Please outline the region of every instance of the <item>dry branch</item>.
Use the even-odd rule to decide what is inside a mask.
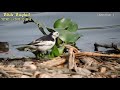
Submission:
[[[76,53],[81,52],[79,50],[74,47],[70,45],[65,44],[64,46],[69,49],[72,48],[73,48],[74,53]]]
[[[31,76],[33,74],[26,72],[20,71],[15,68],[9,67],[0,66],[0,69],[5,71],[7,73],[19,74],[23,74]],[[6,73],[6,75],[7,75],[7,74]]]
[[[96,56],[101,57],[99,56],[109,57],[120,58],[120,54],[104,54],[91,52],[80,52],[79,50],[72,46],[68,45],[64,45],[65,47],[69,49],[72,48],[75,53],[75,57],[77,58],[81,56]],[[111,47],[111,46],[115,48],[116,46],[112,44],[110,47]],[[118,48],[117,49],[118,51]]]
[[[69,55],[70,53],[69,58],[69,69],[73,69],[74,67],[75,60],[74,62],[75,56],[73,50],[73,48],[70,48],[69,51]]]
[[[6,72],[2,70],[0,70],[0,74],[3,74],[5,77],[10,78],[9,74]]]
[[[78,52],[80,53],[75,53],[75,57],[78,58],[82,56],[95,56],[102,57],[100,56],[107,57],[120,58],[120,54],[104,54],[91,52]]]

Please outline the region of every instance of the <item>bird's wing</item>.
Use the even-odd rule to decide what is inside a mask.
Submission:
[[[40,46],[49,46],[55,43],[52,41],[44,41],[36,40],[27,45],[31,45]]]
[[[52,35],[46,35],[42,37],[41,37],[35,40],[38,41],[54,41],[54,39],[50,36]]]
[[[51,41],[43,41],[39,42],[33,45],[38,46],[50,46],[56,43],[53,42]]]
[[[41,41],[40,41],[34,40],[36,41],[33,41],[27,45],[40,45],[38,46],[42,45],[46,44]]]
[[[36,40],[31,42],[32,43],[27,44],[30,45],[41,46],[45,45],[48,46],[52,44],[53,44],[54,39],[52,38],[48,35],[41,37],[37,39]]]

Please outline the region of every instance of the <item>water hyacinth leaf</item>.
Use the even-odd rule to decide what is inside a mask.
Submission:
[[[54,45],[54,47],[52,49],[51,54],[53,54],[55,56],[59,56],[59,54],[60,56],[59,51],[56,45]]]
[[[50,58],[54,58],[55,57],[53,53],[52,52],[47,56]]]
[[[71,33],[66,35],[68,36],[67,39],[67,43],[75,43],[80,37],[81,36],[77,33],[71,34]],[[70,36],[69,37],[69,35],[70,35]]]
[[[59,36],[60,39],[66,43],[75,43],[80,37],[80,35],[78,33],[72,32],[65,30],[57,30],[56,28],[57,33],[58,31],[60,35]]]
[[[59,47],[58,50],[60,55],[63,54],[65,47],[63,46]]]
[[[56,45],[58,46],[64,42],[58,37],[56,40]]]
[[[70,23],[68,29],[67,30],[72,32],[73,30],[73,32],[78,30],[78,26],[75,22],[71,22],[73,23]]]
[[[66,18],[60,18],[62,19],[57,19],[59,20],[55,21],[54,26],[54,28],[58,28],[68,30],[72,32],[74,32],[78,30],[78,25],[74,22],[71,21],[73,20]]]
[[[68,27],[69,23],[71,23],[71,19],[65,18],[61,18],[57,20],[56,20],[54,24],[54,28],[64,28]]]

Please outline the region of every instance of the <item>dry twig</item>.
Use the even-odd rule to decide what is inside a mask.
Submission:
[[[0,74],[3,74],[5,77],[10,78],[10,75],[4,71],[2,70],[0,70]]]
[[[78,52],[80,53],[75,53],[75,57],[78,58],[82,56],[94,56],[103,57],[101,56],[105,57],[109,57],[120,58],[120,54],[104,54],[91,52]]]

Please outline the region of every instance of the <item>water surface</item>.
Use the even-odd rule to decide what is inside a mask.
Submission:
[[[0,58],[3,57],[8,57],[12,58],[17,57],[34,57],[34,55],[30,52],[21,52],[16,49],[13,45],[20,44],[25,44],[29,43],[34,40],[44,35],[40,32],[37,26],[33,23],[23,24],[23,21],[4,21],[0,20],[0,41],[7,42],[9,43],[10,47],[10,49],[8,53],[2,53],[0,54]],[[110,16],[99,16],[99,14],[103,14],[106,12],[44,12],[43,13],[39,12],[30,12],[33,19],[43,23],[47,26],[49,27],[53,27],[53,23],[54,23],[56,19],[64,17],[66,18],[70,18],[79,25],[79,28],[94,27],[100,27],[116,25],[120,25],[120,12],[107,12],[105,13],[110,14],[112,15]],[[120,27],[113,27],[115,28],[99,29],[94,29],[86,30],[88,29],[78,31],[79,34],[83,35],[77,42],[77,46],[84,51],[94,51],[94,44],[95,42],[104,44],[104,43],[108,44],[112,43],[112,42],[117,44],[120,45]],[[0,12],[0,18],[4,17],[3,16],[3,12]],[[101,49],[102,51],[102,48]]]

